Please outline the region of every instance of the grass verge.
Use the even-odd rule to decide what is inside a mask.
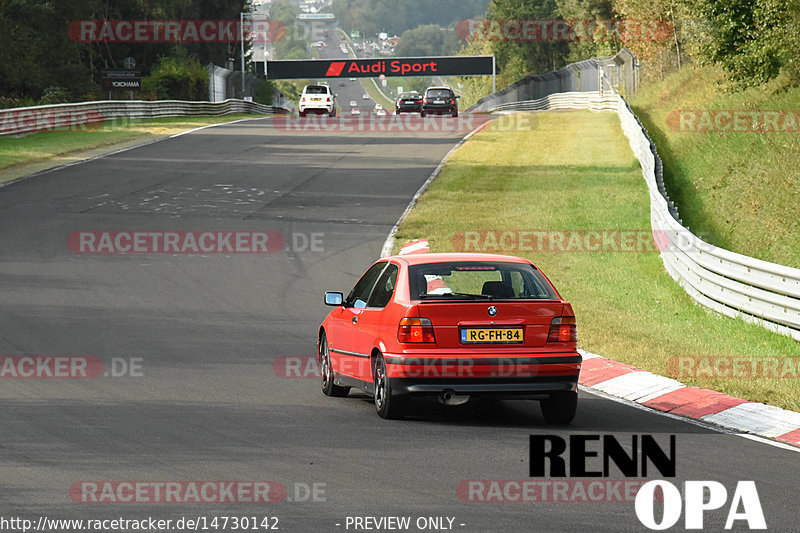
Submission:
[[[527,114],[523,123],[518,115],[501,118],[468,141],[450,157],[443,170],[398,229],[396,250],[408,239],[427,238],[434,252],[465,250],[458,232],[489,230],[649,230],[649,196],[639,167],[613,113],[576,112]],[[492,245],[487,238],[467,251],[499,252],[528,257],[548,275],[565,299],[571,302],[577,314],[579,347],[663,375],[671,375],[670,365],[689,357],[784,358],[794,364],[792,373],[783,378],[720,378],[716,369],[692,378],[680,376],[681,382],[800,411],[800,390],[797,385],[800,344],[755,325],[717,315],[695,304],[666,272],[657,252],[528,252],[509,246]]]
[[[72,131],[48,131],[22,136],[0,136],[0,183],[49,168],[85,159],[130,146],[148,142],[206,125],[221,123],[246,118],[256,118],[260,116],[248,114],[234,114],[218,117],[177,117],[111,122]]]
[[[666,188],[678,207],[682,219],[694,232],[715,245],[761,259],[800,268],[800,169],[800,87],[792,87],[785,78],[778,78],[765,85],[735,92],[726,87],[722,73],[713,67],[685,68],[662,81],[645,88],[630,100],[633,109],[650,132],[664,162]],[[701,124],[702,116],[696,112],[695,131],[691,131],[690,123],[679,121],[678,111],[709,111],[708,118],[721,111],[776,111],[781,114],[776,122],[777,131],[736,131],[725,114],[711,123],[713,131]]]

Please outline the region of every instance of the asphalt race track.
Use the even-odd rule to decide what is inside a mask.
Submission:
[[[279,357],[314,356],[317,327],[327,311],[321,300],[324,290],[348,290],[368,264],[377,257],[385,237],[421,184],[463,134],[458,132],[318,133],[281,131],[267,118],[213,127],[18,181],[0,189],[0,356],[90,356],[103,360],[105,372],[126,374],[85,379],[0,379],[0,505],[3,517],[82,519],[277,516],[282,531],[347,531],[347,516],[451,517],[456,531],[643,531],[632,502],[485,503],[460,501],[456,489],[463,480],[528,480],[530,434],[613,434],[624,443],[633,434],[651,434],[664,446],[676,434],[677,485],[685,480],[716,480],[732,494],[738,480],[755,480],[770,531],[797,531],[797,499],[792,489],[800,475],[797,453],[698,426],[582,392],[577,419],[570,427],[546,427],[535,402],[475,403],[448,410],[433,403],[418,403],[412,420],[390,421],[379,419],[370,400],[356,394],[344,399],[325,398],[316,379],[287,378],[272,365]],[[286,246],[271,254],[92,254],[71,252],[66,241],[76,231],[168,231],[274,231],[283,234]],[[76,503],[69,497],[72,484],[87,481],[276,481],[288,488],[287,499],[272,504]],[[722,530],[728,506],[706,515],[707,531]],[[315,485],[324,492],[305,499],[305,488]],[[138,370],[122,372],[120,360]]]

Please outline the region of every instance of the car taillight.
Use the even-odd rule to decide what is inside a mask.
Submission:
[[[427,104],[427,100],[426,98],[422,100],[423,104]]]
[[[331,97],[327,97],[327,102],[330,102],[331,101]]]
[[[435,343],[434,333],[432,324],[430,320],[426,318],[402,318],[399,324],[398,331],[398,342],[403,343]]]
[[[301,102],[305,102],[305,97],[302,97],[301,100]]]
[[[455,105],[455,99],[451,99],[450,103],[451,105]]]
[[[548,342],[576,342],[577,338],[576,321],[574,316],[565,316],[563,317],[557,317],[552,319],[549,331]]]

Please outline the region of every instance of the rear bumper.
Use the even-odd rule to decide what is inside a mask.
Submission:
[[[312,113],[320,113],[318,114],[326,113],[330,113],[333,109],[333,104],[329,105],[314,106],[310,106],[302,105],[298,107],[301,112]]]
[[[448,105],[433,105],[429,104],[424,106],[420,109],[426,113],[439,114],[451,113],[457,111],[457,107]]]
[[[454,394],[484,397],[509,398],[545,398],[555,392],[576,391],[582,359],[579,353],[550,353],[546,354],[508,354],[484,355],[479,357],[459,356],[430,356],[384,355],[392,394],[403,395],[438,395],[448,391]]]
[[[551,376],[531,378],[459,379],[452,379],[448,380],[434,379],[389,378],[389,383],[393,395],[404,396],[438,396],[445,392],[449,392],[455,395],[467,395],[473,397],[485,397],[503,399],[544,399],[556,392],[576,391],[578,376]]]

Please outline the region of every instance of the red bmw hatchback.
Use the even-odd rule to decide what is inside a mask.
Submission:
[[[545,421],[565,425],[573,420],[577,406],[577,384],[582,359],[576,348],[576,320],[570,304],[562,299],[544,274],[525,258],[491,254],[433,253],[382,258],[369,268],[345,299],[342,292],[326,292],[325,303],[334,307],[319,328],[318,350],[323,392],[329,396],[346,396],[352,386],[373,396],[378,414],[384,418],[402,418],[408,398],[414,396],[434,396],[446,405],[458,405],[474,397],[539,400]]]

